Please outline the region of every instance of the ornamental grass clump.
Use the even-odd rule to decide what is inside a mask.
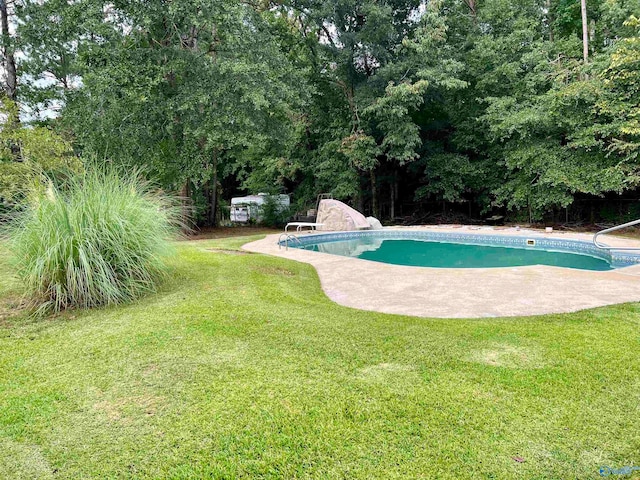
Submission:
[[[113,168],[99,168],[86,171],[59,187],[50,182],[47,187],[33,190],[24,209],[11,230],[10,235],[18,273],[26,288],[26,294],[39,311],[58,311],[69,308],[86,308],[123,303],[155,290],[159,280],[167,273],[166,259],[171,250],[171,240],[179,230],[179,208],[173,199],[157,191],[137,173],[126,174]]]

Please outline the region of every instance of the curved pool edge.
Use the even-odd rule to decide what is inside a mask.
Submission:
[[[614,304],[640,301],[640,265],[606,271],[590,271],[548,266],[502,267],[471,269],[448,269],[394,265],[298,249],[278,249],[276,234],[242,246],[244,250],[295,260],[312,265],[317,271],[323,290],[330,299],[341,305],[359,309],[386,313],[438,318],[477,318],[523,316],[571,312]],[[531,236],[535,235],[539,238],[552,238],[542,232],[516,231],[512,230],[488,230],[474,233],[485,234]],[[639,241],[610,237],[604,241],[614,246],[640,246]],[[590,234],[555,234],[562,239],[590,240]],[[429,228],[422,227],[421,231],[460,231],[459,229]],[[299,234],[301,238],[323,234]]]
[[[608,250],[599,248],[593,243],[591,239],[561,238],[557,236],[524,230],[517,230],[504,234],[497,234],[495,230],[475,231],[447,231],[416,229],[389,228],[380,230],[370,230],[339,232],[313,232],[308,234],[296,236],[297,240],[289,244],[294,247],[361,239],[400,240],[420,240],[469,245],[517,248],[529,250],[538,250],[590,256],[604,260],[614,268],[624,268],[640,264],[640,252],[625,251],[621,249]],[[284,246],[285,240],[281,240],[279,245]]]

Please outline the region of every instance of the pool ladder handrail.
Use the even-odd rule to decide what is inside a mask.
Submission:
[[[288,251],[289,240],[296,240],[300,246],[302,243],[300,239],[295,235],[287,232],[283,232],[280,236],[278,242],[279,249],[281,249],[282,245],[283,237],[284,237],[285,250]]]
[[[605,229],[598,232],[593,236],[593,242],[596,247],[605,250],[619,250],[636,251],[640,251],[640,247],[614,247],[608,246],[598,242],[598,236],[604,234],[619,230],[636,225],[640,224],[640,219],[638,219],[633,221]]]

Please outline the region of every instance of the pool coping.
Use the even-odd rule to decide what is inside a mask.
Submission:
[[[321,245],[357,239],[418,240],[482,246],[519,248],[529,250],[540,250],[591,256],[605,261],[616,268],[622,268],[640,264],[640,253],[612,248],[608,249],[599,248],[591,241],[572,238],[561,238],[528,231],[523,235],[496,234],[490,231],[483,233],[465,231],[463,232],[439,231],[419,229],[393,229],[334,232],[312,232],[303,236],[296,236],[295,240],[289,240],[285,238],[279,242],[281,246],[290,246],[294,248],[317,244]]]
[[[450,318],[473,318],[502,317],[565,313],[614,304],[640,301],[640,264],[607,271],[593,271],[538,265],[518,267],[472,268],[437,268],[394,265],[300,249],[278,247],[278,234],[242,246],[243,250],[271,255],[311,264],[317,271],[324,291],[330,299],[341,305],[365,310],[425,317]],[[416,232],[469,233],[480,235],[526,237],[541,239],[591,241],[593,235],[573,232],[554,232],[550,234],[538,230],[526,229],[443,225],[439,226],[399,228],[392,227],[382,230],[387,232],[410,231]],[[640,241],[607,235],[602,241],[614,247],[640,247]],[[312,239],[313,233],[302,233],[299,237]],[[319,232],[339,235],[345,232]]]

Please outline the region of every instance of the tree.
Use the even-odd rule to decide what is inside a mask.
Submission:
[[[599,117],[603,117],[608,121],[597,123],[602,128],[594,133],[602,135],[606,139],[605,150],[609,155],[615,155],[623,162],[630,165],[635,177],[639,175],[640,152],[640,18],[632,15],[623,23],[627,27],[635,29],[635,33],[628,37],[620,39],[613,47],[610,55],[603,64],[599,74],[600,85],[602,89],[602,97],[595,106],[595,112]]]
[[[17,94],[17,73],[15,57],[15,40],[11,34],[10,27],[10,17],[9,6],[6,0],[0,0],[0,32],[2,43],[2,62],[4,67],[5,79],[5,91],[7,96],[10,100],[15,101]]]
[[[20,89],[20,99],[22,107],[31,118],[40,120],[57,115],[64,106],[66,94],[81,85],[82,66],[78,60],[92,45],[106,44],[122,27],[117,24],[118,17],[112,5],[99,0],[82,0],[70,2],[66,0],[21,0],[17,5],[17,45],[21,52],[21,59],[19,67],[21,77],[25,79]]]
[[[270,139],[286,137],[293,117],[300,77],[291,67],[262,15],[246,5],[233,2],[215,3],[194,0],[169,7],[160,1],[150,3],[131,2],[112,13],[132,26],[110,40],[91,44],[80,57],[83,87],[69,96],[64,116],[68,125],[76,132],[80,146],[86,152],[127,164],[144,164],[168,186],[189,196],[193,186],[206,197],[206,221],[214,226],[217,219],[220,178],[231,173],[236,162],[242,161],[245,155],[259,155]]]
[[[421,11],[420,2],[411,0],[397,0],[383,4],[371,1],[292,2],[281,7],[303,19],[298,24],[304,39],[316,35],[318,44],[310,49],[309,62],[313,69],[313,81],[320,95],[316,98],[328,108],[331,97],[331,122],[322,115],[308,115],[309,126],[304,139],[304,157],[311,160],[307,174],[324,183],[325,177],[333,180],[321,189],[355,202],[364,209],[364,195],[368,196],[371,211],[378,215],[379,178],[387,178],[392,204],[397,190],[397,171],[417,159],[424,142],[420,126],[415,118],[428,97],[435,105],[441,101],[440,92],[465,87],[456,77],[463,65],[451,59],[446,47],[446,28],[440,2],[431,2],[426,11]]]
[[[615,0],[589,3],[588,20],[575,0],[498,0],[449,2],[410,0],[296,0],[250,2],[189,0],[167,3],[160,0],[105,3],[100,0],[20,0],[16,13],[17,35],[9,40],[17,55],[18,98],[24,110],[50,114],[53,107],[60,109],[60,119],[43,123],[71,139],[77,152],[128,165],[142,165],[164,185],[191,199],[201,223],[216,224],[219,198],[247,189],[273,193],[292,192],[300,210],[313,205],[318,193],[329,192],[366,212],[394,218],[399,202],[419,211],[429,202],[468,203],[470,215],[499,209],[515,218],[541,219],[585,196],[619,195],[638,188],[638,105],[637,20],[623,21],[640,8],[639,0]]]
[[[34,182],[38,182],[42,174],[46,174],[50,178],[59,179],[72,172],[81,170],[82,165],[78,157],[74,155],[70,143],[47,127],[40,126],[28,127],[17,121],[19,112],[16,103],[6,98],[1,101],[0,116],[5,117],[0,132],[0,204],[4,210],[18,208],[27,190]]]

